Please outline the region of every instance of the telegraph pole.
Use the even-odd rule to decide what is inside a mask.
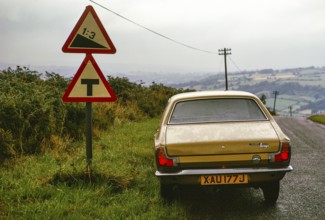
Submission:
[[[231,49],[229,48],[226,48],[222,49],[217,50],[219,51],[219,55],[224,55],[225,71],[225,80],[226,92],[228,89],[228,84],[227,69],[227,61],[226,57],[227,55],[231,55]]]
[[[290,114],[291,118],[292,116],[292,106],[289,106]]]
[[[279,91],[273,91],[273,93],[275,96],[274,100],[274,104],[273,111],[275,115],[275,111],[276,101],[277,95],[279,95]]]

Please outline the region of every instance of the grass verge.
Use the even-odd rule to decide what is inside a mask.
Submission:
[[[325,125],[325,115],[312,115],[314,116],[310,116],[308,119],[318,123],[323,124]]]
[[[70,150],[62,152],[52,151],[41,156],[32,156],[24,157],[11,161],[7,161],[1,166],[0,181],[0,219],[124,219],[163,219],[167,217],[171,219],[186,219],[186,210],[180,203],[167,204],[159,198],[159,183],[154,174],[153,149],[153,136],[158,124],[158,119],[151,119],[137,123],[128,123],[117,127],[111,128],[109,132],[104,133],[95,139],[93,145],[93,162],[91,171],[86,168],[85,143],[79,143],[73,146],[67,146]]]

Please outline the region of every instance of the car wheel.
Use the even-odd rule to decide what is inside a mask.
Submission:
[[[262,186],[262,187],[264,198],[267,204],[275,204],[278,198],[280,189],[280,182],[278,181],[274,181],[276,182],[267,183]]]
[[[172,184],[168,184],[160,183],[160,194],[163,199],[170,200],[173,198],[173,186]]]

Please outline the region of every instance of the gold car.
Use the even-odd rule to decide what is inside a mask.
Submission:
[[[248,186],[262,189],[265,200],[269,203],[275,203],[279,195],[280,181],[286,174],[294,169],[290,166],[291,148],[289,138],[284,134],[260,99],[251,93],[235,91],[206,91],[204,92],[192,92],[179,94],[171,97],[163,114],[161,124],[155,136],[155,148],[156,170],[155,174],[160,180],[160,191],[162,197],[169,198],[174,194],[173,189],[175,185],[191,184],[203,187],[212,185],[217,186],[231,185],[236,186]]]

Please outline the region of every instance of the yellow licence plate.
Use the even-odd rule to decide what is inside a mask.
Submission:
[[[200,181],[202,186],[203,185],[210,185],[229,184],[244,184],[248,183],[248,175],[246,174],[231,174],[227,175],[213,175],[201,176]]]

